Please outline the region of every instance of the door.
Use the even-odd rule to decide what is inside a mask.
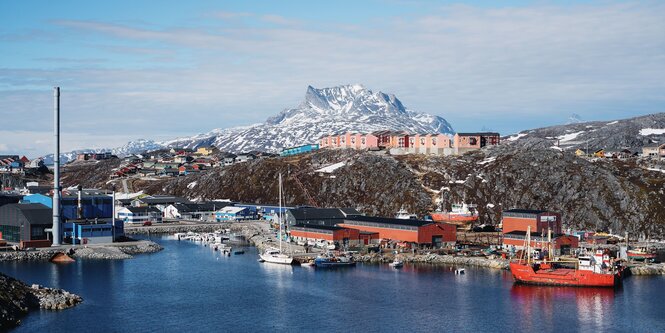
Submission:
[[[443,246],[443,236],[433,236],[432,239],[432,246],[436,248],[439,248]]]

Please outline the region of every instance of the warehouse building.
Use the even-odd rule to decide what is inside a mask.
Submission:
[[[430,221],[399,219],[391,218],[362,216],[353,216],[345,219],[339,226],[347,228],[356,229],[360,231],[372,233],[378,233],[380,238],[416,244],[420,246],[429,246],[437,248],[456,244],[456,229],[455,225],[444,223]]]
[[[52,226],[52,209],[42,204],[36,203],[15,203],[4,205],[0,207],[0,239],[10,242],[23,243],[27,247],[46,247],[51,245],[51,241],[48,238],[48,234],[46,230]]]
[[[316,225],[311,225],[302,224],[300,225],[295,225],[290,227],[290,234],[292,239],[298,243],[305,244],[310,244],[313,242],[317,244],[326,243],[330,245],[334,245],[336,249],[345,248],[351,246],[359,246],[362,242],[359,230],[334,226]]]

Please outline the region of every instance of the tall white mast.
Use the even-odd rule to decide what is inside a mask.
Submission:
[[[279,248],[281,254],[282,252],[282,222],[281,218],[282,210],[282,176],[280,172],[279,177],[279,208],[278,213],[279,233]]]

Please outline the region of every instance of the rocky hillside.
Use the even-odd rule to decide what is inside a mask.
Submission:
[[[188,176],[150,181],[133,180],[132,186],[135,191],[144,190],[148,193],[181,195],[195,200],[227,199],[246,202],[277,203],[277,173],[286,175],[285,187],[287,205],[299,205],[310,204],[305,194],[290,175],[296,175],[318,204],[325,207],[354,207],[369,215],[392,216],[403,206],[410,211],[423,216],[440,205],[448,210],[454,202],[478,203],[482,223],[499,224],[502,209],[514,208],[543,209],[561,212],[565,223],[569,227],[655,235],[665,235],[665,174],[659,169],[665,169],[665,165],[648,165],[645,160],[585,159],[552,147],[550,141],[531,138],[519,144],[506,144],[457,157],[443,157],[419,155],[389,156],[382,152],[362,152],[351,150],[323,150],[315,153],[287,158],[274,158],[252,161]],[[331,174],[315,174],[314,170],[339,162],[346,163]],[[97,183],[87,182],[84,186],[109,187],[105,179],[99,179]],[[87,179],[73,174],[66,179]]]
[[[523,131],[506,139],[519,144],[528,143],[527,139],[541,139],[550,141],[552,145],[557,144],[567,150],[588,149],[592,152],[598,149],[604,149],[614,151],[629,149],[633,151],[641,151],[641,147],[656,143],[665,143],[665,113],[660,113],[627,119],[609,121],[575,122],[565,125],[555,126]]]
[[[0,273],[0,331],[5,331],[20,324],[20,318],[30,310],[42,308],[46,309],[59,310],[71,307],[83,301],[79,296],[57,289],[45,288],[37,285],[29,286],[22,282],[6,275]]]

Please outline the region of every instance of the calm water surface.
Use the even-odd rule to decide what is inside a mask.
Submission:
[[[628,277],[620,290],[600,289],[514,286],[509,272],[467,268],[467,275],[455,275],[451,268],[425,265],[409,266],[397,270],[385,265],[359,265],[354,268],[326,271],[307,268],[258,263],[256,248],[246,248],[246,254],[224,257],[208,248],[184,241],[157,239],[165,248],[162,252],[119,261],[81,261],[67,264],[0,262],[0,271],[27,282],[62,288],[83,296],[84,302],[74,308],[58,312],[42,310],[28,314],[16,332],[98,332],[236,331],[354,331],[370,332],[401,331],[490,331],[547,332],[596,331],[665,332],[665,277]]]

